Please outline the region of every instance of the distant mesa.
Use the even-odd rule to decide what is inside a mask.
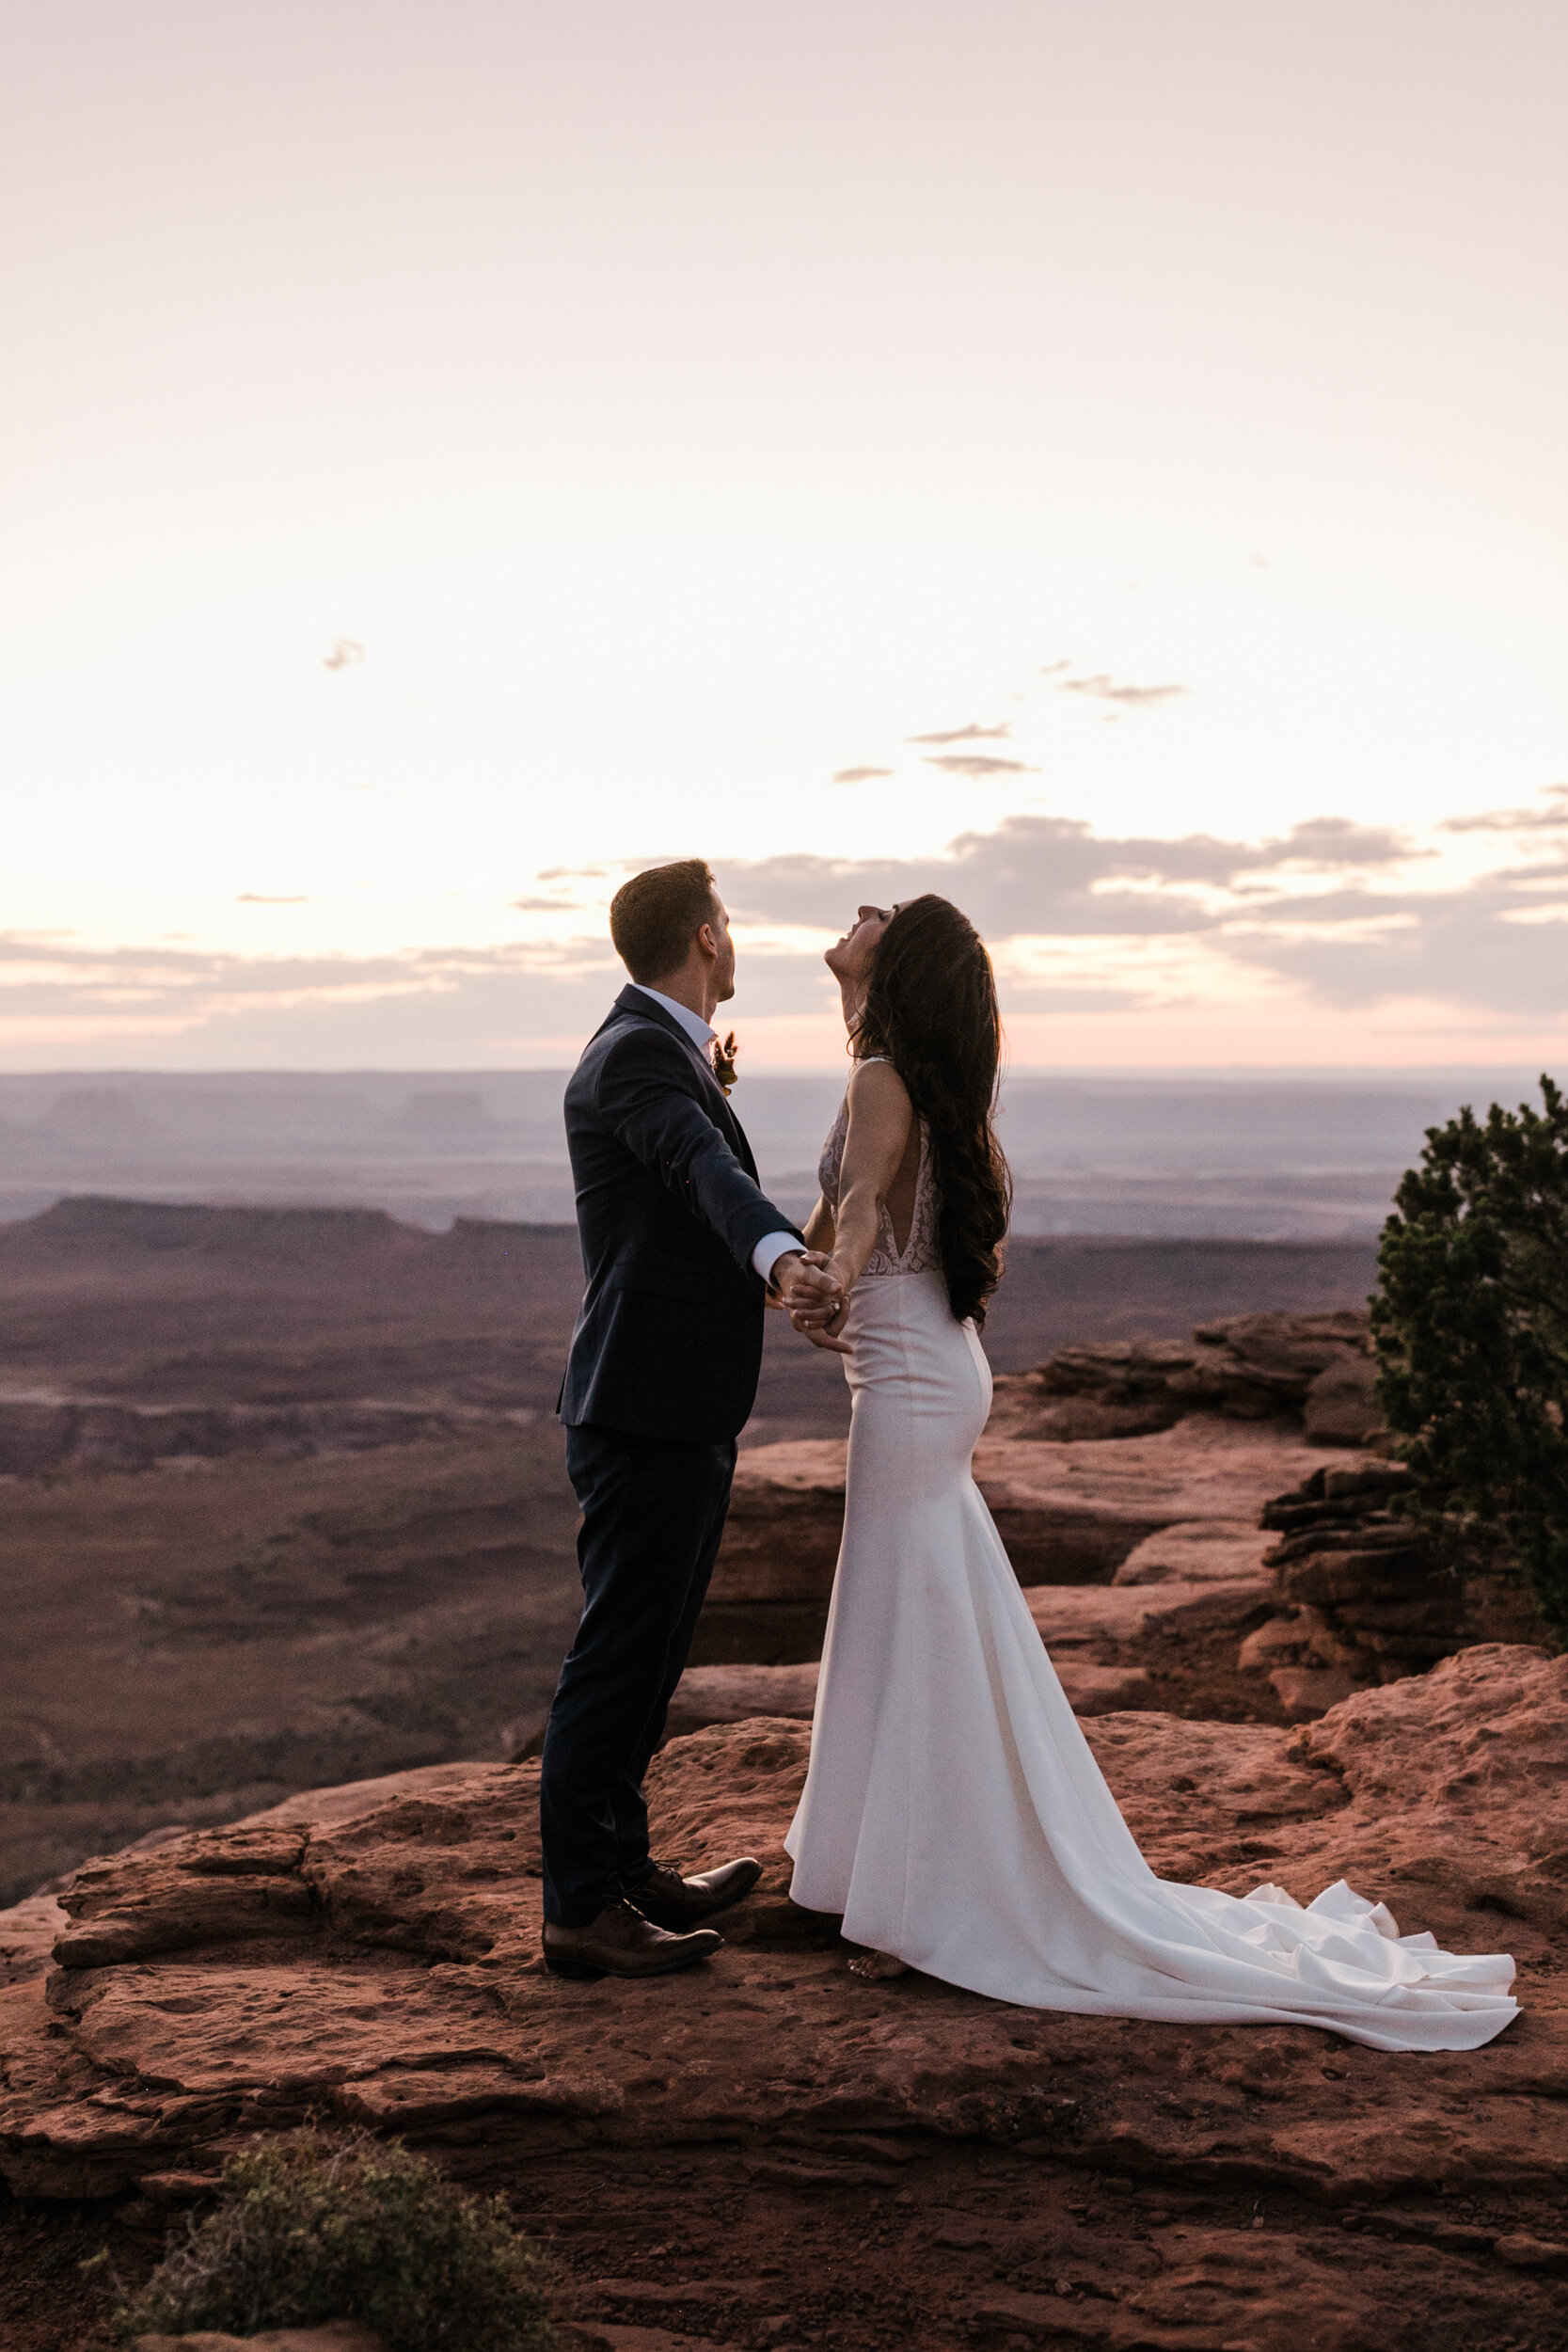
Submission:
[[[404,1128],[426,1136],[445,1136],[487,1130],[495,1124],[480,1092],[466,1090],[423,1091],[408,1097],[398,1123]]]
[[[48,1129],[78,1136],[99,1138],[144,1132],[152,1124],[146,1112],[128,1091],[119,1089],[81,1089],[61,1095],[53,1102],[40,1123]]]
[[[288,1207],[211,1206],[195,1203],[140,1200],[88,1194],[62,1199],[42,1213],[9,1229],[36,1244],[104,1245],[122,1251],[151,1252],[190,1249],[214,1255],[337,1256],[431,1239],[421,1229],[404,1226],[383,1210],[351,1207]]]
[[[557,1232],[558,1228],[459,1216],[445,1234],[402,1221],[382,1209],[348,1206],[207,1205],[86,1194],[62,1198],[39,1215],[0,1226],[0,1246],[66,1254],[98,1247],[113,1258],[187,1250],[207,1256],[294,1263],[318,1259],[328,1262],[394,1252],[404,1258],[505,1257],[522,1235]]]

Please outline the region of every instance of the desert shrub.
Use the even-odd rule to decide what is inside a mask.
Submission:
[[[1402,1178],[1379,1247],[1379,1288],[1371,1306],[1380,1405],[1414,1483],[1403,1507],[1452,1559],[1522,1572],[1547,1624],[1568,1635],[1568,1107],[1558,1087],[1543,1076],[1544,1111],[1491,1107],[1482,1122],[1466,1107],[1444,1127],[1429,1129],[1420,1164]]]
[[[453,2188],[429,2161],[364,2133],[333,2138],[309,2129],[260,2141],[225,2167],[222,2202],[167,2255],[145,2287],[116,2314],[121,2335],[210,2329],[236,2333],[355,2317],[381,2333],[394,2352],[546,2352],[558,2342],[546,2317],[546,2265],[537,2246],[513,2230],[500,2200],[487,2202]]]

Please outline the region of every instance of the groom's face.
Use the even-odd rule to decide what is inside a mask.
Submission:
[[[713,975],[719,1003],[728,1002],[735,994],[736,953],[729,928],[729,916],[716,891],[713,899],[712,934],[719,953]]]

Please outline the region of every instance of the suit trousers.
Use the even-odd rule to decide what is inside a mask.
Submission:
[[[677,1443],[587,1424],[566,1429],[566,1465],[583,1516],[578,1548],[585,1607],[552,1703],[542,1754],[541,1807],[545,1917],[556,1925],[582,1927],[653,1871],[642,1783],[686,1663],[721,1537],[736,1462],[735,1441]]]

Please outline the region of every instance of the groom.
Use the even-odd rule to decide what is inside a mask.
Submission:
[[[568,1469],[583,1517],[578,1546],[585,1608],[554,1698],[544,1744],[541,1787],[546,1964],[563,1976],[646,1977],[687,1966],[720,1947],[722,1938],[704,1923],[739,1899],[761,1874],[752,1858],[689,1879],[651,1858],[642,1782],[686,1661],[722,1534],[740,1431],[755,1399],[767,1294],[811,1319],[827,1320],[838,1295],[822,1259],[758,1189],[753,1155],[713,1070],[711,1014],[734,993],[735,955],[726,914],[705,863],[689,859],[636,875],[613,898],[610,936],[632,978],[583,1054],[564,1094],[586,1284],[560,1399]]]

